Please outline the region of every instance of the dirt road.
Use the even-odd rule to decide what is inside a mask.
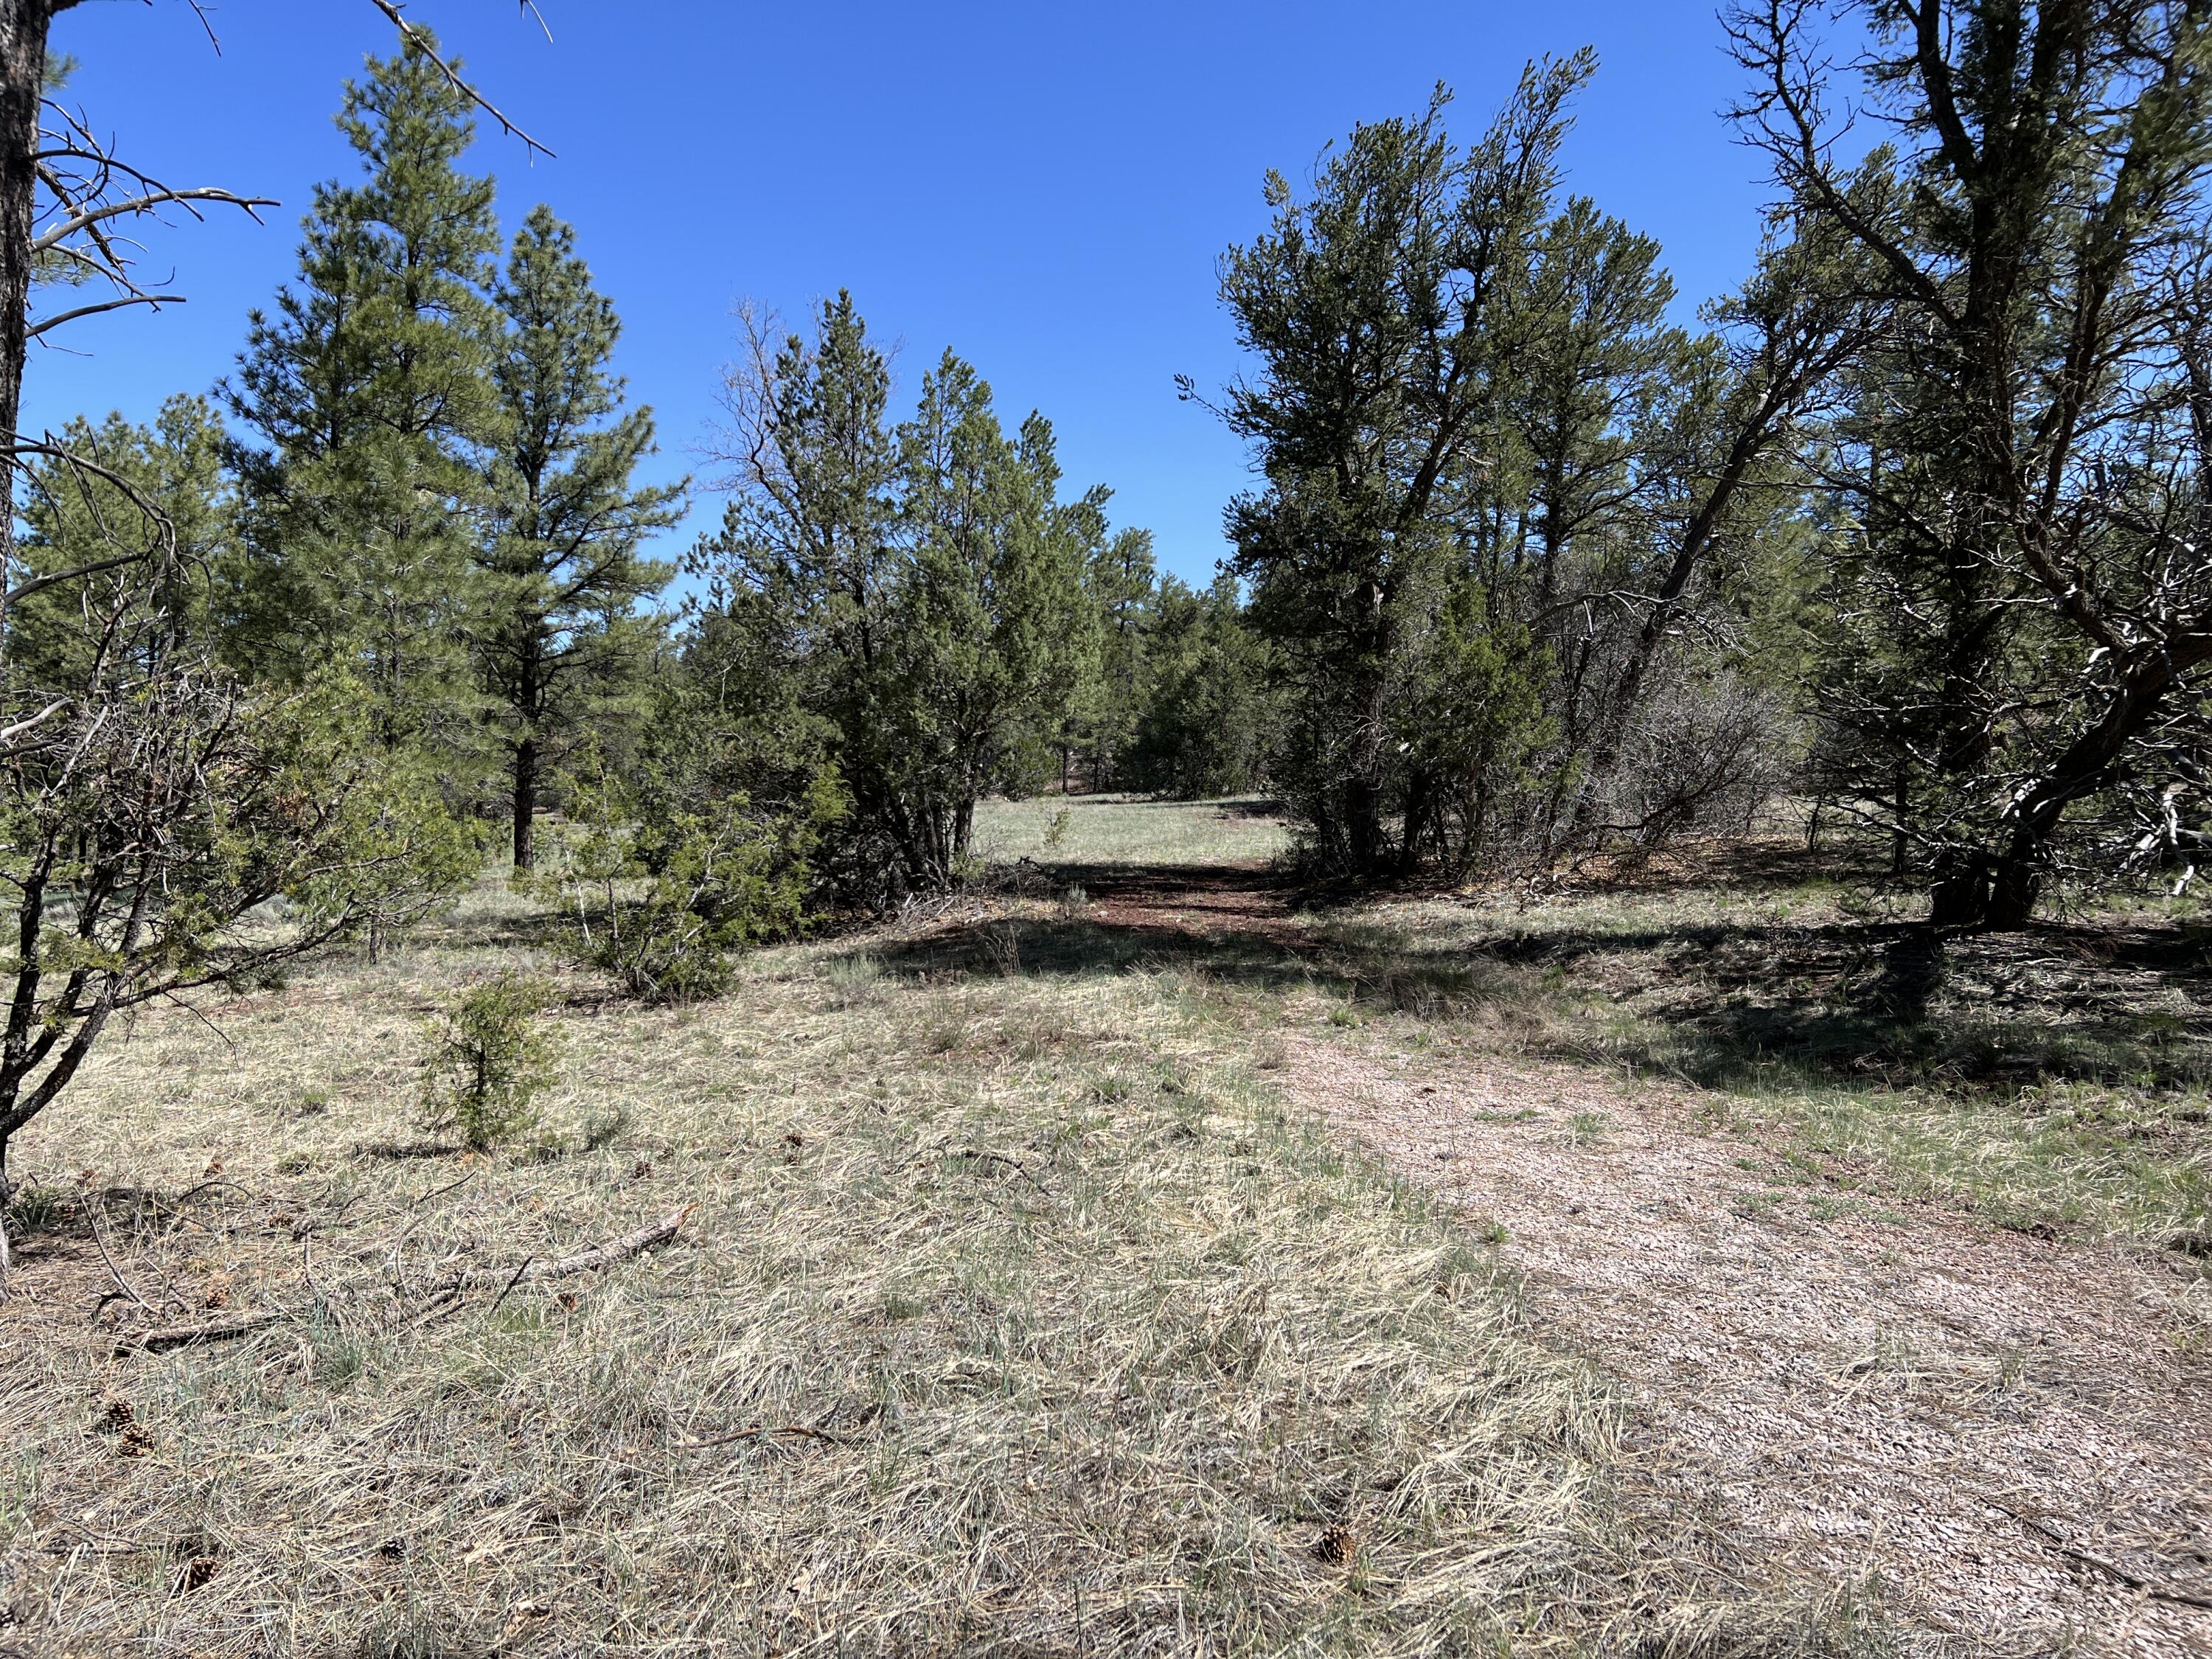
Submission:
[[[1701,1534],[1743,1589],[1804,1575],[1871,1580],[1908,1646],[1927,1653],[2212,1655],[2212,1358],[2203,1349],[2204,1281],[2183,1258],[2004,1232],[1940,1208],[1778,1202],[1785,1140],[1682,1088],[1625,1084],[1588,1069],[1501,1060],[1474,1066],[1392,1046],[1387,1036],[1320,1029],[1292,1039],[1293,1061],[1278,1073],[1286,1093],[1380,1156],[1406,1179],[1506,1230],[1505,1255],[1526,1276],[1530,1317],[1550,1342],[1587,1354],[1627,1389],[1636,1409],[1635,1443],[1660,1525]],[[1103,921],[1232,950],[1255,933],[1291,951],[1306,944],[1264,882],[1226,873],[1176,883],[1156,873],[1123,888],[1093,878]]]

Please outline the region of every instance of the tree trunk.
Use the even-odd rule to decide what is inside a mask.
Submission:
[[[526,736],[516,745],[514,777],[513,811],[513,862],[517,872],[534,868],[534,816],[539,757],[534,737]]]
[[[35,163],[46,71],[47,34],[56,7],[52,0],[0,0],[0,430],[12,445],[20,440],[21,403],[27,348],[27,315],[33,264],[32,247],[37,193]],[[13,502],[15,457],[9,457],[0,496],[0,653],[4,653],[8,623],[5,592],[15,572]]]
[[[2048,872],[2051,847],[2069,805],[2106,786],[2117,762],[2155,716],[2169,690],[2184,673],[2212,655],[2212,638],[2199,637],[2145,653],[2129,669],[2101,714],[2022,795],[2010,817],[2011,829],[2002,850],[1938,884],[1932,918],[1940,926],[1972,926],[1999,930],[2018,930],[2032,920]]]

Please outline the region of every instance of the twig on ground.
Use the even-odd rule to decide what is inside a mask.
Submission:
[[[101,1218],[100,1200],[93,1200],[87,1202],[86,1213],[90,1220],[96,1246],[112,1279],[124,1295],[149,1316],[159,1317],[159,1311],[153,1308],[122,1273],[108,1249]]]
[[[426,1305],[417,1325],[456,1304],[469,1290],[490,1283],[505,1281],[500,1301],[519,1284],[560,1279],[598,1270],[635,1255],[675,1236],[694,1207],[688,1205],[642,1229],[571,1255],[544,1261],[527,1258],[509,1277],[507,1270],[477,1270],[459,1274],[437,1291]]]
[[[786,1436],[811,1439],[842,1447],[851,1443],[844,1438],[817,1428],[802,1425],[755,1425],[712,1437],[677,1442],[678,1449],[687,1450],[706,1449],[775,1436]]]
[[[2126,1587],[2156,1601],[2212,1611],[2212,1596],[2202,1595],[2160,1583],[2108,1559],[2080,1548],[2045,1520],[2022,1512],[1993,1498],[1984,1498],[1991,1506],[2011,1516],[2061,1554],[2100,1571]]]
[[[487,1310],[487,1316],[496,1312],[507,1296],[522,1280],[534,1258],[526,1256]]]
[[[1045,1190],[1041,1181],[1022,1161],[1008,1155],[981,1148],[963,1147],[954,1149],[949,1155],[970,1158],[981,1162],[1003,1164],[1012,1168],[1019,1173],[1041,1192]]]
[[[117,1338],[111,1351],[118,1357],[132,1352],[154,1352],[204,1343],[236,1339],[295,1318],[289,1310],[269,1310],[239,1315],[198,1325],[160,1327],[124,1334]]]

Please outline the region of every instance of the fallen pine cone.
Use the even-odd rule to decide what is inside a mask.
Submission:
[[[1332,1525],[1323,1530],[1314,1546],[1314,1553],[1322,1560],[1339,1565],[1351,1561],[1357,1553],[1357,1540],[1351,1530],[1340,1525]]]
[[[212,1581],[220,1571],[222,1562],[213,1556],[198,1556],[191,1559],[180,1571],[177,1586],[177,1594],[187,1594],[196,1591]]]

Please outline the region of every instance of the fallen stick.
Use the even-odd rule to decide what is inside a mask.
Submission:
[[[502,1285],[501,1299],[518,1285],[561,1279],[599,1270],[639,1254],[674,1237],[694,1207],[689,1205],[635,1232],[565,1257],[545,1261],[526,1260],[519,1269],[478,1269],[463,1273],[440,1287],[425,1307],[424,1319],[457,1303],[468,1290],[491,1284]]]
[[[2212,1611],[2212,1596],[2201,1595],[2161,1583],[2106,1558],[2085,1550],[2072,1543],[2063,1533],[2039,1517],[2030,1516],[1990,1498],[1990,1503],[2034,1533],[2059,1553],[2101,1571],[2125,1587],[2156,1601]]]
[[[711,1449],[773,1436],[787,1436],[811,1439],[842,1447],[851,1443],[843,1438],[815,1427],[793,1425],[756,1425],[708,1438],[686,1440],[676,1443],[678,1449],[691,1450]]]
[[[112,1352],[118,1357],[132,1352],[153,1352],[203,1343],[232,1340],[292,1319],[294,1315],[280,1310],[246,1313],[199,1325],[161,1327],[123,1334],[115,1340]]]

